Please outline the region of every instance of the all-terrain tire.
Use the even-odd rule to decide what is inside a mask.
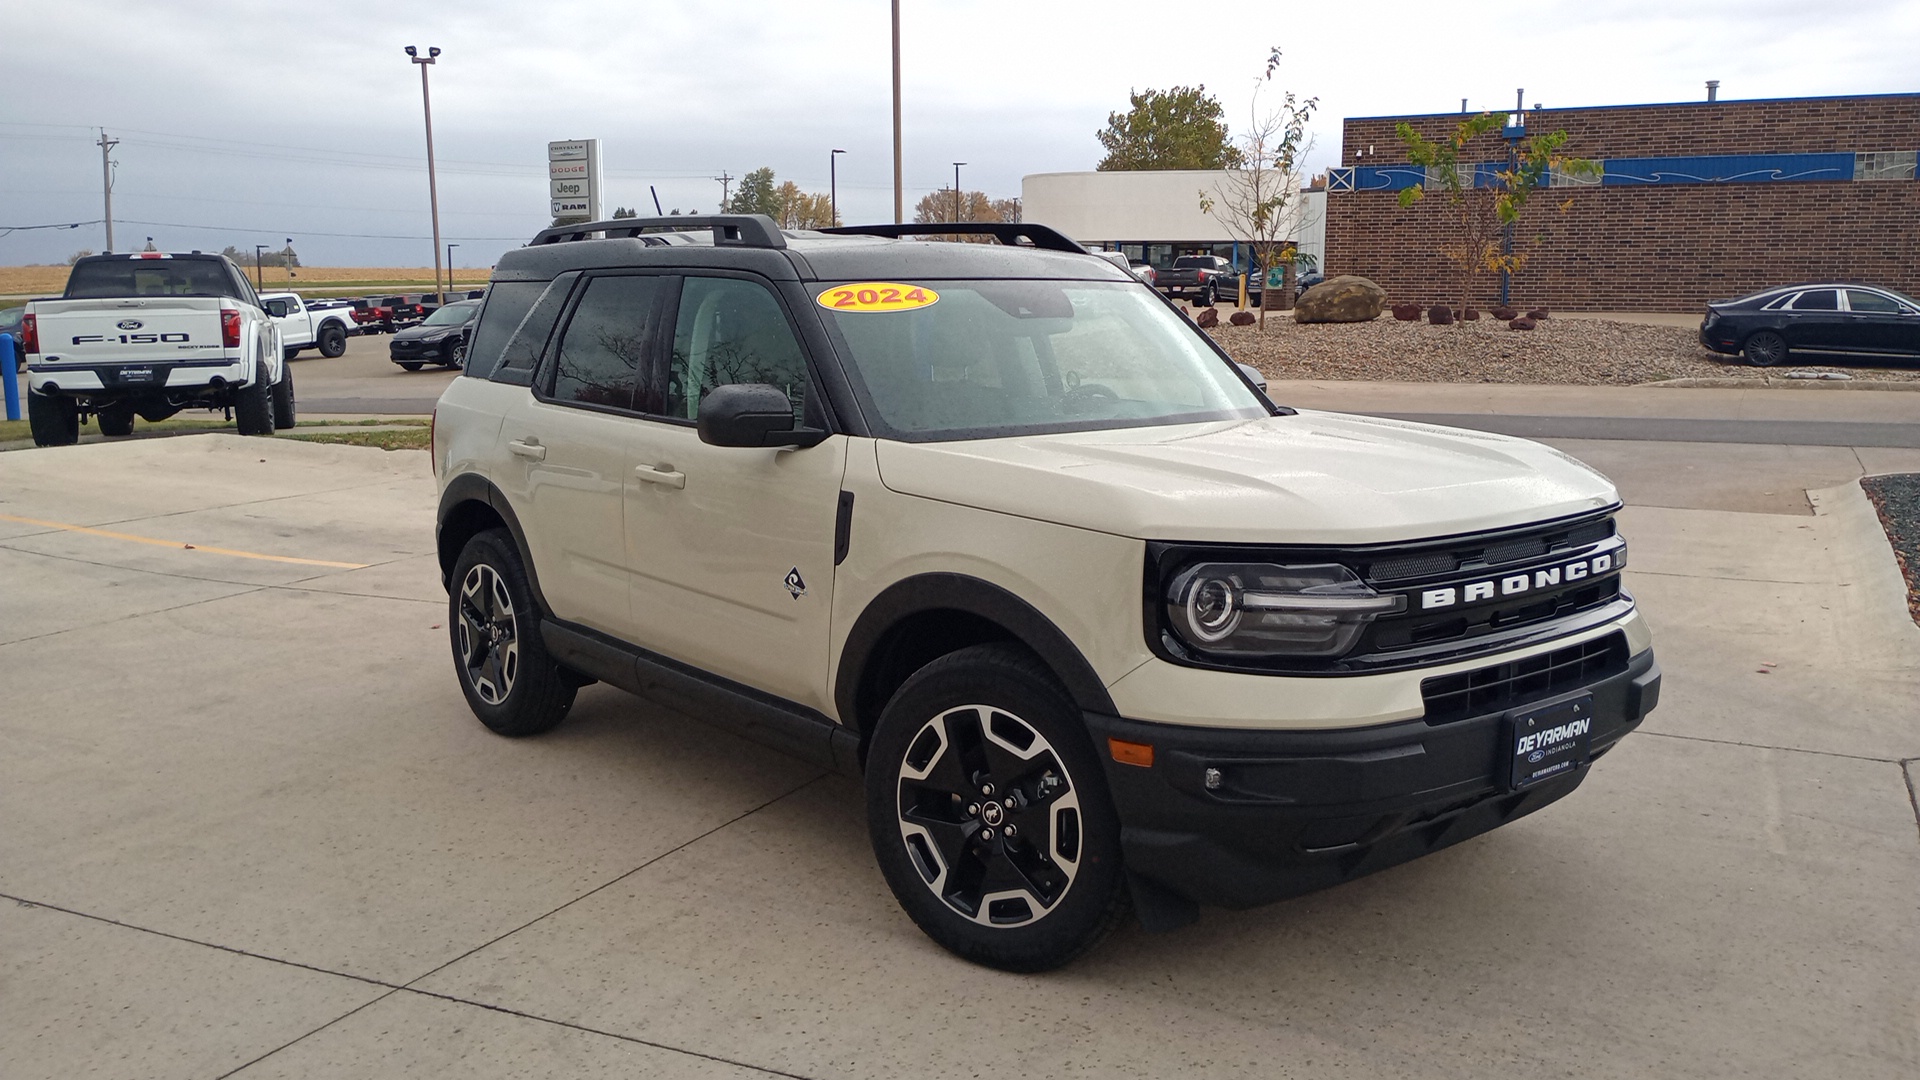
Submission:
[[[1009,971],[1030,972],[1060,967],[1092,948],[1124,919],[1129,909],[1119,842],[1119,824],[1092,741],[1072,700],[1046,666],[1020,647],[992,643],[960,650],[924,666],[904,683],[887,704],[874,733],[865,774],[870,838],[881,869],[902,908],[929,937],[964,959]]]
[[[72,399],[56,395],[43,395],[28,389],[28,410],[29,426],[35,445],[41,447],[72,445],[78,442],[80,425],[77,407]]]
[[[135,411],[134,403],[129,400],[111,403],[99,408],[95,414],[96,422],[102,434],[111,437],[122,437],[131,435],[134,427]]]
[[[476,717],[491,730],[503,736],[522,737],[549,731],[566,718],[582,680],[553,660],[545,646],[540,627],[540,617],[525,568],[511,535],[503,528],[481,532],[468,541],[455,565],[450,584],[448,623],[453,661],[464,696]]]
[[[234,391],[232,401],[238,434],[245,436],[270,436],[273,431],[272,387],[265,381],[264,371],[256,371],[255,379]]]
[[[271,394],[272,412],[272,422],[275,430],[286,430],[295,427],[296,407],[292,367],[284,365],[281,380],[273,386]]]
[[[345,353],[347,345],[347,336],[343,328],[335,323],[328,323],[322,327],[318,341],[318,350],[321,356],[327,358],[337,358]]]

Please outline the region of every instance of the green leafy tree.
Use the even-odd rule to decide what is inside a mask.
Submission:
[[[1593,161],[1568,157],[1561,152],[1570,137],[1563,131],[1530,135],[1511,144],[1505,168],[1484,169],[1475,160],[1461,161],[1474,142],[1503,129],[1505,116],[1486,113],[1459,122],[1452,131],[1437,139],[1428,139],[1404,121],[1396,125],[1396,134],[1405,146],[1410,163],[1425,167],[1426,185],[1406,188],[1398,195],[1403,209],[1423,200],[1429,187],[1440,192],[1446,202],[1445,217],[1449,234],[1441,243],[1441,254],[1458,267],[1458,303],[1463,307],[1472,302],[1475,275],[1482,270],[1516,272],[1525,264],[1528,255],[1520,250],[1504,251],[1503,232],[1520,221],[1536,192],[1556,174],[1575,181],[1597,176],[1601,168]],[[1563,213],[1571,203],[1564,200],[1558,207]]]
[[[1266,309],[1289,306],[1297,249],[1288,241],[1301,223],[1296,199],[1301,186],[1299,162],[1313,147],[1306,127],[1318,105],[1317,98],[1300,98],[1294,91],[1286,90],[1278,106],[1262,111],[1261,86],[1270,82],[1281,61],[1281,50],[1275,46],[1270,52],[1263,78],[1257,84],[1250,107],[1250,124],[1239,138],[1237,167],[1224,171],[1215,193],[1200,192],[1200,210],[1217,218],[1228,232],[1251,249],[1261,286],[1260,326],[1263,331]],[[1279,289],[1265,287],[1268,272],[1276,267],[1283,270],[1283,282]]]
[[[744,176],[725,207],[725,212],[742,214],[757,213],[778,219],[781,211],[774,171],[771,167],[763,167],[751,171]]]
[[[783,181],[775,191],[779,208],[777,214],[771,215],[783,229],[809,229],[828,228],[837,224],[834,218],[830,194],[805,192],[793,181]]]
[[[1106,127],[1095,135],[1108,153],[1095,167],[1101,171],[1162,170],[1207,170],[1228,168],[1238,164],[1240,153],[1231,143],[1221,104],[1201,87],[1175,87],[1166,91],[1150,90],[1130,92],[1130,109],[1125,113],[1110,113]]]

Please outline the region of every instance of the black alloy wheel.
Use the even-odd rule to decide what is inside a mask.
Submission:
[[[884,711],[869,754],[866,777],[870,834],[879,864],[903,909],[935,941],[965,959],[1010,971],[1041,971],[1063,965],[1096,945],[1127,913],[1117,824],[1099,763],[1071,700],[1043,664],[1016,647],[998,644],[966,648],[925,666],[903,685]]]
[[[347,345],[345,329],[338,324],[330,323],[322,327],[319,337],[318,346],[321,356],[328,358],[337,358],[345,353]]]
[[[445,366],[457,369],[463,367],[466,354],[466,343],[463,339],[455,341],[447,347],[444,353],[446,358]]]
[[[503,528],[478,533],[464,547],[451,579],[448,617],[451,649],[462,691],[476,717],[494,733],[517,738],[547,731],[560,724],[570,709],[581,681],[562,669],[548,654],[539,630],[540,621],[525,568],[511,537]]]
[[[1772,367],[1785,361],[1788,355],[1788,348],[1786,342],[1779,334],[1769,331],[1760,331],[1750,336],[1744,344],[1743,353],[1750,365],[1758,367]]]

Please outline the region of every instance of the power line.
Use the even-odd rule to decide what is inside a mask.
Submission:
[[[430,236],[416,235],[376,234],[327,232],[277,226],[269,228],[244,228],[142,220],[122,218],[125,223],[167,228],[252,234],[284,233],[291,232],[297,235],[317,237],[398,240],[431,240]],[[510,237],[480,237],[464,236],[452,238],[462,242],[505,242],[524,243],[528,238],[527,234]]]
[[[17,226],[0,226],[0,236],[5,236],[14,232],[57,229],[76,229],[87,225],[103,223],[103,219],[93,219],[88,221]]]

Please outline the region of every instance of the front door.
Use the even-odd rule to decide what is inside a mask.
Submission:
[[[626,516],[627,560],[631,568],[636,641],[688,664],[830,713],[826,672],[836,516],[846,457],[846,439],[838,435],[804,451],[717,447],[701,442],[694,424],[701,397],[715,385],[769,383],[788,393],[801,416],[815,391],[801,346],[781,301],[765,283],[747,276],[687,276],[681,281],[670,351],[641,405],[649,418],[637,426]]]

